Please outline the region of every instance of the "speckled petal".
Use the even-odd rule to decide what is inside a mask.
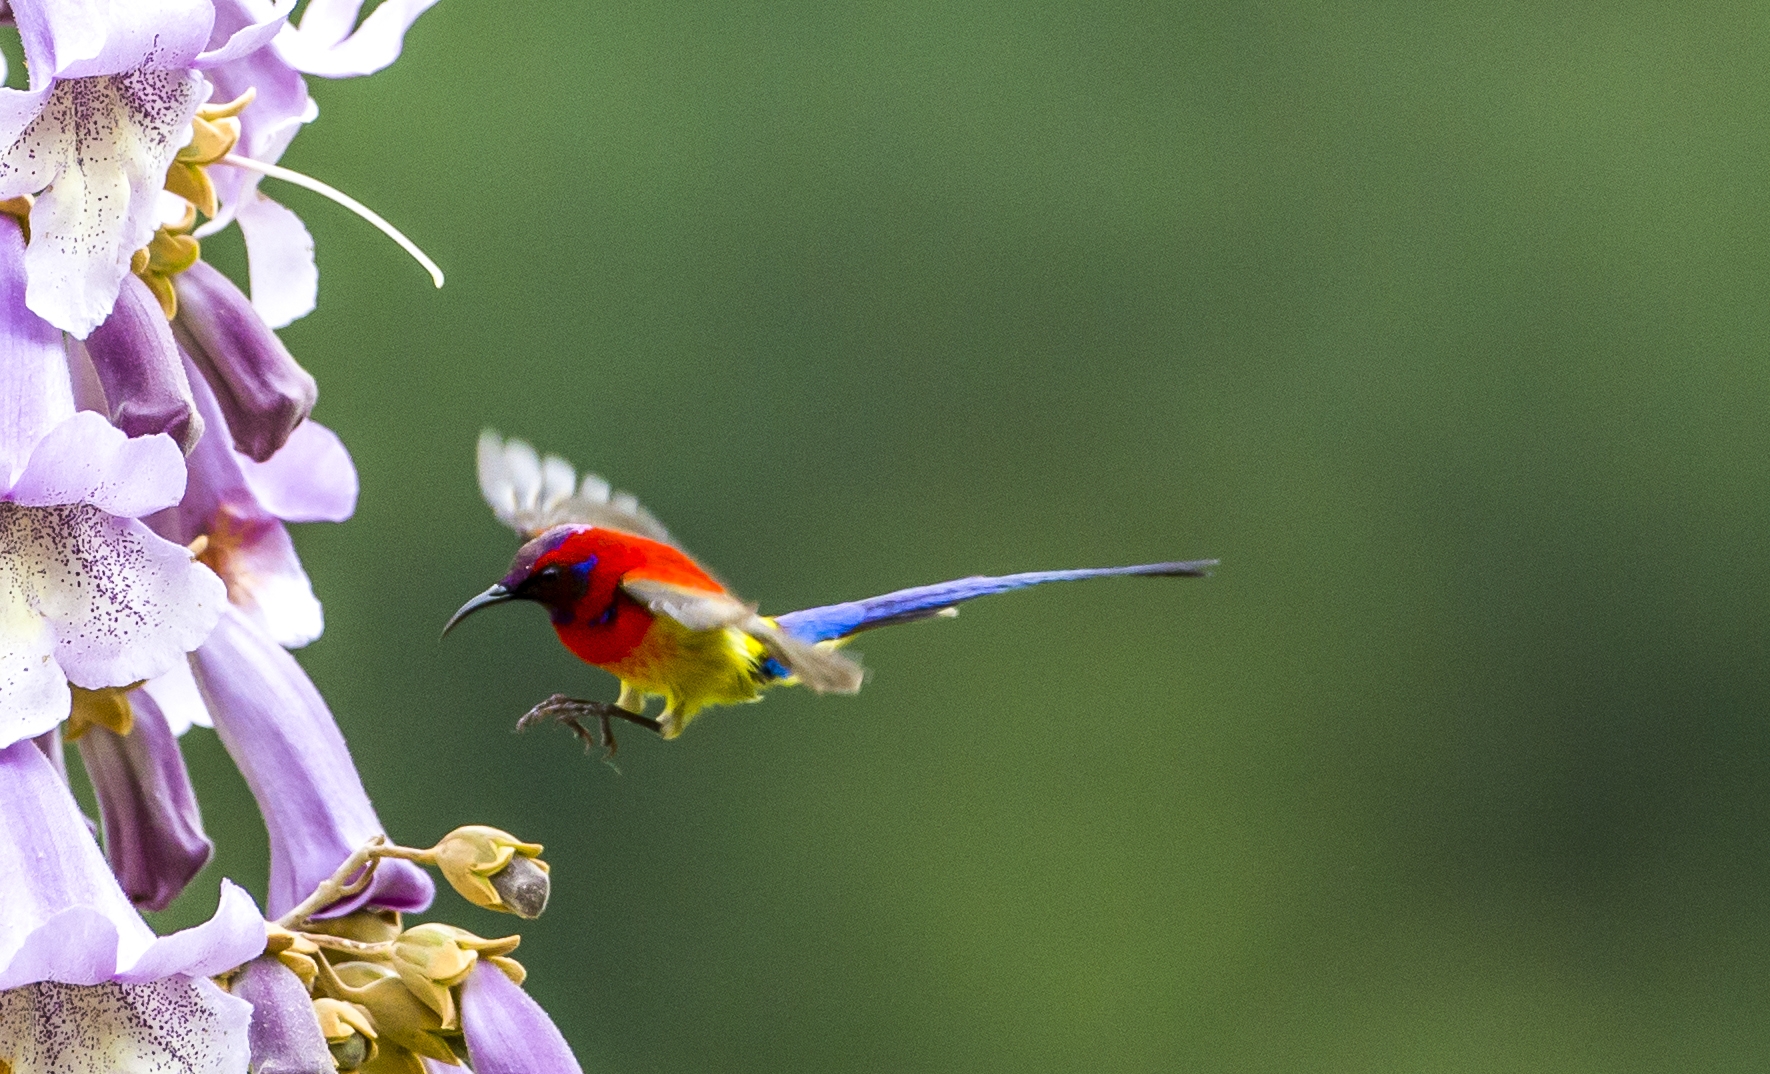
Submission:
[[[239,1074],[247,1069],[250,1004],[227,994],[205,978],[179,975],[141,984],[108,983],[84,986],[45,982],[0,993],[0,1054],[15,1074],[115,1074],[123,1071],[162,1074]]]
[[[46,621],[30,604],[24,578],[5,568],[8,548],[0,537],[0,747],[47,732],[68,716],[72,699],[64,676],[54,659],[55,638]]]
[[[189,70],[137,70],[121,74],[57,81],[38,115],[0,155],[0,198],[42,191],[31,213],[32,235],[26,254],[28,307],[52,324],[82,339],[108,316],[134,251],[147,244],[157,224],[158,194],[170,161],[189,136],[189,122],[201,98],[201,76]]]
[[[38,509],[0,503],[0,592],[22,591],[29,607],[46,620],[55,639],[54,659],[70,682],[88,689],[123,685],[164,674],[208,636],[226,602],[225,586],[208,568],[192,561],[187,549],[158,537],[136,520],[115,518],[88,504]]]

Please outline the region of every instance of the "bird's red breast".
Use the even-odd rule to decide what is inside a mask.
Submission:
[[[619,588],[626,578],[652,578],[688,588],[723,594],[725,588],[682,551],[662,542],[597,527],[574,528],[556,544],[535,559],[536,570],[557,564],[584,578],[584,591],[565,614],[555,612],[553,625],[560,640],[573,653],[590,664],[606,667],[622,663],[643,643],[654,622],[654,614]]]

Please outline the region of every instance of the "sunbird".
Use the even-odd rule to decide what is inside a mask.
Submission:
[[[607,480],[590,473],[580,483],[571,464],[556,456],[539,457],[529,444],[487,431],[478,439],[477,466],[480,490],[496,516],[525,539],[504,578],[456,610],[443,629],[445,637],[464,617],[491,605],[524,599],[546,607],[561,643],[577,657],[618,677],[622,690],[612,704],[553,694],[518,720],[519,730],[549,717],[565,724],[587,744],[615,753],[610,719],[629,721],[674,740],[700,711],[710,706],[757,701],[769,687],[798,684],[820,693],[856,693],[864,680],[862,667],[837,647],[862,630],[957,614],[961,601],[1045,583],[1115,576],[1202,577],[1218,562],[1213,559],[964,578],[769,617],[739,598],[684,551],[630,493],[612,491]],[[665,704],[657,718],[646,716],[647,701],[657,695]],[[586,717],[598,722],[596,735],[583,724]]]

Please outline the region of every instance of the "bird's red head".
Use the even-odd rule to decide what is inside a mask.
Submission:
[[[650,612],[622,592],[620,583],[631,571],[703,589],[719,590],[721,586],[679,550],[657,541],[599,527],[561,524],[522,545],[504,579],[461,607],[445,626],[444,633],[478,608],[514,600],[526,600],[545,606],[562,641],[580,657],[598,665],[619,658],[642,637],[651,620]]]

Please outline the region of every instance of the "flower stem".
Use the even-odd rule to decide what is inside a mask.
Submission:
[[[398,858],[428,865],[434,863],[434,853],[429,850],[417,850],[387,843],[384,835],[373,837],[349,856],[328,879],[320,883],[309,896],[275,922],[279,927],[298,932],[307,918],[344,898],[362,891],[372,879],[376,865],[382,858]]]
[[[352,197],[317,179],[281,166],[230,153],[220,158],[220,162],[282,180],[320,194],[354,212],[393,240],[424,267],[438,289],[444,285],[444,274],[438,265],[413,242],[383,217]]]

